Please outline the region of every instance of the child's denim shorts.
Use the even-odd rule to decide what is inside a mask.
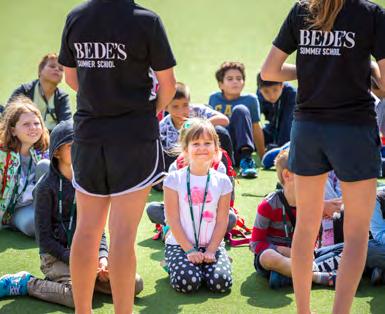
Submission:
[[[322,122],[304,121],[294,120],[291,132],[291,140],[289,156],[289,170],[298,175],[307,176],[312,176],[319,175],[334,169],[337,176],[341,181],[350,182],[376,178],[380,175],[381,169],[381,159],[380,150],[381,146],[378,129],[376,125],[359,124],[346,124],[335,122]]]

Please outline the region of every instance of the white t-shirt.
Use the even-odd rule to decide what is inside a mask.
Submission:
[[[227,174],[227,169],[223,162],[221,161],[220,161],[216,170],[221,173],[226,174]],[[175,160],[170,166],[168,170],[168,173],[170,173],[177,170],[178,169],[177,165],[177,161]]]
[[[216,223],[216,219],[218,203],[220,197],[232,192],[232,185],[230,180],[226,174],[220,173],[216,170],[210,169],[210,178],[203,215],[199,238],[199,247],[206,247],[209,243]],[[186,167],[169,174],[164,181],[163,185],[177,192],[178,194],[180,222],[183,229],[190,242],[195,245],[194,231],[190,211],[187,190],[187,167]],[[195,224],[195,230],[198,233],[203,200],[207,176],[197,176],[190,174],[191,197],[192,199]],[[178,243],[170,231],[166,238],[165,243],[172,245],[178,245]]]

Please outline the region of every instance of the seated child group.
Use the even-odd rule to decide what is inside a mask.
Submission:
[[[294,176],[288,169],[289,143],[297,90],[288,83],[265,81],[256,73],[256,94],[242,94],[245,83],[245,66],[239,62],[223,62],[215,73],[219,90],[208,97],[208,104],[191,104],[188,85],[178,81],[174,98],[159,118],[159,131],[168,174],[164,180],[153,187],[163,194],[163,202],[151,202],[146,209],[148,217],[156,226],[158,233],[154,238],[161,238],[165,243],[163,268],[169,275],[170,288],[182,293],[194,293],[204,286],[212,292],[221,293],[230,292],[233,283],[232,262],[225,245],[248,245],[254,257],[254,270],[273,289],[291,285],[291,244],[296,221],[296,206]],[[24,295],[74,308],[69,263],[72,238],[76,227],[76,211],[75,190],[72,185],[71,147],[74,131],[68,95],[58,87],[63,75],[63,69],[58,63],[57,54],[46,54],[38,65],[38,79],[16,88],[3,109],[0,126],[0,228],[6,228],[36,239],[39,249],[42,275],[32,274],[26,268],[15,274],[0,274],[0,298]],[[318,239],[314,246],[313,279],[314,284],[334,287],[343,246],[343,203],[339,180],[332,170],[325,186],[324,212]],[[365,272],[373,285],[385,284],[385,189],[378,187],[376,208],[372,217]],[[256,159],[264,169],[275,168],[277,188],[256,205],[255,221],[250,229],[246,227],[241,212],[234,209],[234,201],[243,196],[237,195],[237,175],[252,181],[243,181],[257,185],[258,169]],[[95,291],[110,294],[107,239],[105,233],[100,240],[99,263],[96,273]],[[380,132],[385,132],[385,95],[373,82],[372,93],[376,101],[377,118]],[[143,289],[143,279],[136,273],[135,293],[139,294]]]

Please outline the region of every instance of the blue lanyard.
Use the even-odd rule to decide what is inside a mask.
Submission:
[[[193,228],[194,234],[195,243],[195,247],[198,251],[199,247],[199,239],[201,226],[203,217],[203,213],[206,201],[206,199],[208,192],[208,187],[210,179],[210,171],[208,171],[207,177],[204,194],[202,208],[201,208],[199,225],[198,232],[198,234],[196,230],[194,215],[193,210],[193,204],[191,195],[190,176],[190,167],[188,167],[187,170],[187,189],[188,199]]]

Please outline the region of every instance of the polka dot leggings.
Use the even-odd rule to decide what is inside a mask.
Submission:
[[[165,252],[165,258],[169,270],[171,287],[172,286],[177,292],[188,293],[198,290],[203,283],[208,287],[208,289],[214,292],[226,292],[230,289],[232,285],[231,264],[224,247],[220,247],[215,254],[216,258],[216,262],[209,264],[203,263],[205,264],[195,265],[187,260],[187,256],[179,245],[166,245]]]

